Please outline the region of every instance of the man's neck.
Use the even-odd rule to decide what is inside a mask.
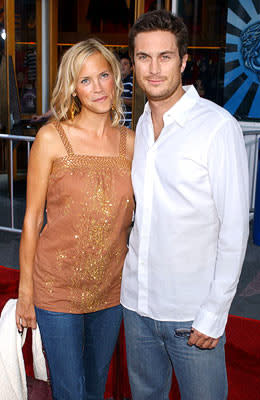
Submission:
[[[182,86],[180,91],[178,91],[177,96],[172,96],[171,98],[162,100],[158,100],[156,101],[152,99],[147,99],[149,100],[149,104],[151,111],[151,115],[153,124],[154,132],[154,137],[155,141],[157,140],[164,126],[163,115],[172,107],[178,102],[185,92]]]

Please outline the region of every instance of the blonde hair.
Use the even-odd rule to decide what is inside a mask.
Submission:
[[[123,91],[123,86],[121,78],[120,64],[113,53],[97,40],[92,38],[78,43],[73,46],[63,55],[61,63],[59,67],[56,83],[52,94],[51,107],[54,117],[60,121],[66,120],[71,118],[72,105],[76,116],[81,110],[81,103],[77,96],[73,97],[77,81],[82,64],[87,58],[96,52],[98,52],[102,54],[110,66],[113,74],[115,85],[115,95],[111,112],[112,127],[119,125],[120,121],[124,121],[124,116],[121,95]]]

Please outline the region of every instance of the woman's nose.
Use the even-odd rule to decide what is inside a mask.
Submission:
[[[95,92],[97,92],[101,91],[102,87],[101,88],[101,84],[99,80],[100,79],[97,79],[93,81],[93,88]]]

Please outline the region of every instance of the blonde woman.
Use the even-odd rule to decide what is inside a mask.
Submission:
[[[49,366],[54,400],[103,399],[109,365],[118,335],[122,314],[120,303],[120,293],[121,273],[127,249],[127,236],[133,213],[134,203],[130,174],[134,142],[134,132],[120,125],[122,118],[121,94],[122,87],[119,63],[110,51],[93,38],[75,45],[65,53],[60,66],[51,104],[53,119],[39,131],[31,150],[28,170],[27,203],[20,248],[20,280],[16,319],[18,330],[28,327],[35,328],[38,322]],[[46,200],[47,204],[47,223],[41,233]]]

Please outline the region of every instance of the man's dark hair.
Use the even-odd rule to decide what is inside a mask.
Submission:
[[[177,44],[178,49],[181,60],[186,53],[187,55],[188,35],[188,31],[186,26],[180,18],[174,15],[170,12],[166,10],[154,10],[141,15],[135,22],[131,28],[129,34],[129,45],[128,50],[133,63],[134,63],[134,58],[135,38],[139,33],[157,31],[168,31],[174,34],[176,38]]]

